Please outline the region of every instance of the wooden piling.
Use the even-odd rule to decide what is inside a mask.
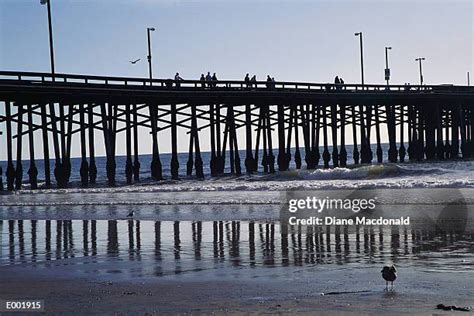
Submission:
[[[81,182],[82,186],[86,187],[88,186],[89,174],[89,167],[87,159],[86,137],[85,132],[86,127],[85,122],[85,108],[84,104],[80,104],[79,107],[80,129],[81,152],[81,161],[80,172]]]
[[[417,135],[416,142],[417,140],[416,152],[415,156],[417,161],[422,161],[424,157],[424,135],[423,130],[424,126],[423,117],[421,110],[421,109],[418,105],[417,114],[417,120],[418,118],[417,127]]]
[[[451,153],[450,157],[451,159],[455,159],[459,157],[459,107],[460,106],[456,105],[451,108]]]
[[[278,130],[278,156],[277,158],[279,171],[284,171],[288,170],[289,164],[288,158],[286,154],[285,141],[285,128],[284,119],[285,121],[284,105],[280,103],[277,107],[277,116],[278,124],[277,122]]]
[[[346,112],[345,105],[341,104],[339,105],[340,109],[340,122],[341,132],[340,130],[341,147],[339,155],[339,160],[341,168],[342,167],[346,167],[347,165],[347,153],[345,145],[345,128],[346,122],[345,118]]]
[[[383,161],[383,151],[381,145],[380,125],[380,119],[379,115],[380,115],[379,107],[377,104],[375,107],[375,119],[376,139],[376,144],[377,142],[376,151],[377,161],[378,163],[382,163]]]
[[[275,162],[275,158],[273,152],[272,137],[272,133],[270,114],[270,107],[267,103],[265,112],[266,126],[267,131],[268,147],[268,158],[267,162],[269,167],[269,172],[274,174],[275,170],[274,164]]]
[[[331,117],[332,143],[332,156],[333,166],[334,168],[339,167],[339,157],[337,141],[337,134],[338,128],[337,130],[338,125],[337,118],[337,106],[336,104],[332,104],[330,109],[331,113]]]
[[[16,165],[15,184],[15,189],[17,190],[21,190],[22,186],[22,178],[23,174],[22,161],[22,145],[23,123],[23,104],[19,103],[17,104],[18,112],[17,135],[17,161]]]
[[[330,156],[328,145],[327,118],[326,108],[324,105],[322,109],[323,123],[323,138],[324,148],[322,157],[323,157],[324,168],[329,168]]]
[[[158,126],[157,117],[158,109],[156,105],[148,104],[150,119],[151,126],[152,142],[152,161],[150,167],[152,179],[153,178],[156,180],[163,180],[162,173],[162,166],[161,161],[159,155],[158,136],[157,134],[158,130]],[[131,147],[130,149],[130,169],[131,167]],[[177,170],[176,173],[177,175]],[[131,176],[130,179],[131,181]]]
[[[436,122],[436,157],[439,161],[444,159],[444,144],[443,139],[442,118],[442,112],[438,103],[435,108]]]
[[[33,124],[33,120],[32,105],[28,103],[27,107],[28,115],[28,127],[29,147],[30,163],[28,172],[29,178],[30,188],[33,189],[37,189],[37,179],[38,171],[36,165],[35,158],[34,143]]]
[[[66,144],[66,154],[64,158],[63,156],[63,165],[65,173],[65,180],[66,185],[68,184],[70,179],[71,173],[71,164],[70,160],[71,156],[72,140],[72,130],[74,119],[73,121],[74,115],[74,105],[70,104],[68,108],[68,119],[67,130],[66,132],[65,130],[67,143]]]
[[[466,136],[465,120],[466,116],[462,107],[463,106],[459,106],[458,114],[459,116],[459,126],[461,142],[460,148],[462,156],[462,158],[469,158],[469,152],[468,147],[466,144],[467,134]]]
[[[397,150],[396,144],[395,113],[395,106],[393,105],[387,105],[385,106],[386,110],[386,114],[387,126],[389,142],[388,158],[390,162],[397,162],[398,151]]]
[[[372,163],[373,157],[373,153],[371,145],[371,137],[372,123],[372,119],[373,107],[375,106],[370,104],[366,106],[365,116],[366,120],[365,127],[366,125],[366,133],[367,153],[367,163]]]
[[[170,169],[171,169],[171,176],[174,180],[178,179],[179,167],[178,155],[177,148],[177,115],[176,104],[171,104],[171,109],[170,107],[171,115],[171,141],[172,153]]]
[[[96,183],[97,174],[97,170],[95,158],[95,146],[94,123],[94,110],[95,104],[88,104],[88,126],[89,148],[89,181],[92,185]]]
[[[213,177],[217,175],[217,169],[216,140],[216,130],[215,113],[214,104],[210,104],[209,107],[209,115],[210,127],[209,125],[210,131],[210,145],[211,149],[210,168],[211,176],[214,176]],[[247,137],[248,139],[249,135],[247,130]],[[251,171],[247,168],[247,172],[251,172]],[[249,120],[247,120],[247,124],[249,124]],[[247,155],[249,149],[247,147]],[[248,105],[248,108],[250,108],[250,105]],[[246,127],[250,129],[250,126]],[[247,160],[246,162],[246,167],[247,165]],[[251,153],[251,148],[250,151]]]
[[[354,164],[357,165],[359,164],[359,158],[360,158],[357,141],[357,124],[356,107],[354,106],[352,106],[352,124],[353,144],[353,156]]]
[[[140,165],[139,156],[138,125],[138,120],[137,105],[135,102],[133,105],[133,126],[134,148],[134,154],[133,173],[134,181],[136,182],[140,181]]]
[[[202,157],[201,157],[198,131],[196,110],[196,106],[194,103],[191,107],[191,126],[190,135],[189,150],[187,166],[187,175],[191,177],[193,166],[194,166],[196,173],[196,177],[203,179],[204,178]],[[195,149],[195,157],[193,157],[193,149]]]
[[[364,106],[363,105],[359,105],[360,130],[361,144],[361,162],[362,164],[366,164],[370,163],[371,158],[370,157],[370,147],[368,143],[367,135],[367,131],[366,127]]]
[[[126,139],[126,157],[125,170],[126,182],[128,185],[132,184],[133,173],[132,152],[132,140],[131,133],[132,135],[131,124],[131,106],[128,102],[125,106],[125,121],[126,127],[125,125],[126,133],[125,137]]]
[[[404,162],[405,161],[406,151],[404,144],[404,130],[405,126],[404,117],[405,116],[404,111],[403,105],[400,105],[400,137],[399,144],[400,142],[399,152],[398,150],[400,162]]]
[[[55,106],[54,102],[50,102],[49,105],[50,110],[53,141],[53,144],[55,156],[55,163],[54,174],[58,188],[64,188],[62,177],[62,169],[61,154],[61,150],[59,142],[59,132],[57,126],[57,117],[55,111]]]
[[[12,191],[14,190],[14,185],[16,172],[13,163],[12,139],[11,115],[11,108],[12,104],[10,101],[6,101],[5,104],[6,126],[6,130],[7,152],[7,167],[6,171],[7,183],[7,190]]]
[[[300,118],[302,128],[304,145],[305,149],[305,160],[307,169],[311,170],[315,168],[314,157],[312,148],[312,144],[310,128],[310,104],[305,105],[300,105]]]
[[[48,130],[48,126],[46,108],[46,104],[41,102],[40,106],[41,110],[41,123],[43,150],[44,171],[45,179],[45,187],[48,188],[51,186],[51,182],[50,159],[49,153]]]
[[[235,174],[237,175],[241,175],[241,163],[239,153],[237,136],[236,132],[235,115],[234,110],[232,105],[228,110],[229,117],[228,119],[230,124],[229,126],[230,130],[229,131],[230,138],[229,145],[234,148],[233,149],[233,153],[231,151],[231,155],[233,154],[233,163],[235,167]]]
[[[294,158],[296,166],[297,169],[301,169],[302,163],[302,162],[299,139],[300,120],[299,117],[298,112],[295,108],[294,113],[294,120],[295,140],[295,158]]]
[[[313,133],[312,148],[314,160],[314,167],[316,168],[318,167],[321,156],[319,149],[320,132],[321,122],[321,117],[320,106],[315,104],[313,104]],[[346,159],[347,157],[347,152],[346,154]]]

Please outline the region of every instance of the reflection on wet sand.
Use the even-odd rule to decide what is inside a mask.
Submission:
[[[0,265],[26,264],[85,257],[91,257],[95,259],[125,262],[130,261],[152,263],[153,274],[161,275],[167,272],[180,273],[190,268],[202,269],[209,262],[224,264],[231,266],[301,266],[319,264],[363,264],[391,262],[395,263],[432,265],[449,267],[453,263],[452,258],[468,258],[471,262],[474,246],[473,233],[440,232],[393,226],[367,227],[328,226],[324,227],[294,227],[282,226],[278,223],[233,221],[193,222],[166,221],[158,222],[132,220],[125,221],[110,220],[106,221],[86,220],[9,220],[0,222],[1,246]]]

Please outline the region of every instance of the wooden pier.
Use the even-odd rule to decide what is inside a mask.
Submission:
[[[345,167],[350,157],[357,164],[383,163],[382,135],[388,135],[388,162],[456,159],[474,157],[474,141],[472,135],[474,120],[474,88],[463,86],[441,85],[408,86],[404,85],[372,85],[346,84],[342,85],[293,82],[256,82],[249,84],[242,81],[220,81],[210,82],[187,80],[177,82],[173,80],[57,74],[1,71],[0,78],[0,112],[0,124],[5,124],[6,149],[7,165],[5,172],[7,190],[21,190],[24,173],[22,166],[22,142],[28,142],[30,166],[26,172],[31,189],[38,188],[38,172],[35,161],[39,158],[44,160],[45,187],[67,187],[71,176],[71,146],[80,146],[81,159],[80,178],[84,188],[97,181],[95,131],[101,131],[107,160],[106,169],[108,184],[112,187],[116,182],[116,144],[118,139],[126,144],[126,163],[124,171],[128,185],[140,180],[139,175],[140,168],[149,168],[152,179],[179,178],[178,142],[189,143],[189,156],[186,166],[186,174],[204,178],[204,164],[209,164],[212,176],[220,176],[227,168],[233,174],[282,171],[288,170],[292,158],[297,168],[303,168],[303,159],[307,169]],[[163,174],[160,156],[161,133],[168,130],[171,137],[171,153],[170,174]],[[151,140],[152,161],[150,166],[141,166],[138,142],[143,138],[142,130],[146,130]],[[202,143],[207,143],[212,151],[210,161],[203,161],[201,151]],[[40,138],[43,150],[42,154],[35,152],[35,144]],[[186,131],[188,139],[178,138],[178,129]],[[74,134],[79,134],[80,144],[72,144]],[[352,131],[352,141],[345,138],[346,130]],[[239,129],[243,130],[245,137],[236,137]],[[352,152],[346,149],[346,144],[354,144]],[[240,157],[239,149],[245,149],[245,157]],[[54,148],[48,148],[50,137]]]

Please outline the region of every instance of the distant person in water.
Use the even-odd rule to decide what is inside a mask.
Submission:
[[[217,73],[213,73],[213,75],[211,79],[213,83],[212,84],[213,87],[216,87],[217,86],[217,82],[218,80],[216,74]]]
[[[244,79],[244,81],[246,85],[247,88],[251,87],[250,78],[248,73],[247,73]]]
[[[204,89],[205,86],[205,83],[206,79],[204,75],[205,74],[201,74],[200,81],[201,81],[201,85]]]

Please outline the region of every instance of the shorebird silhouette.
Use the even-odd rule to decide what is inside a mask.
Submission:
[[[128,217],[133,217],[135,213],[136,212],[132,210],[132,212],[131,210],[127,216]]]
[[[139,60],[140,62],[141,58],[138,59],[133,61],[130,61],[131,64],[136,64]]]
[[[384,266],[382,270],[381,269],[382,276],[386,282],[386,288],[384,289],[388,290],[388,282],[391,282],[391,288],[393,291],[393,283],[397,277],[396,272],[397,272],[395,266],[393,265],[391,266]]]

